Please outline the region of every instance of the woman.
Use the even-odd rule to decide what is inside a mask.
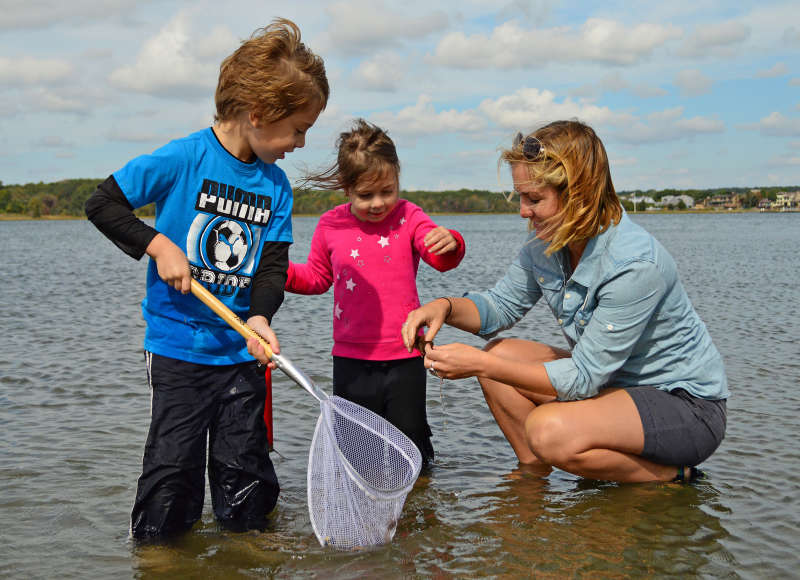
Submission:
[[[692,481],[702,474],[696,467],[716,450],[725,435],[727,386],[722,359],[679,280],[674,260],[651,235],[631,221],[623,211],[613,186],[605,149],[591,127],[575,121],[556,121],[523,138],[520,133],[501,159],[509,165],[523,216],[533,231],[504,277],[490,291],[466,293],[463,298],[441,297],[409,313],[402,330],[405,346],[412,349],[419,328],[427,325],[425,366],[440,378],[478,377],[491,412],[522,463],[541,462],[587,478],[625,482],[660,481]],[[432,346],[433,338],[444,323],[489,338],[518,322],[541,297],[547,302],[566,338],[570,351],[517,337],[492,339],[482,351],[460,343]]]

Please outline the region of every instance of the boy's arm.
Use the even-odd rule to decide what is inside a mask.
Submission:
[[[287,272],[289,265],[289,252],[290,242],[265,242],[262,251],[260,261],[254,276],[248,318],[255,316],[264,316],[269,324],[284,300],[284,289],[287,279]]]
[[[85,205],[85,211],[88,218],[101,232],[128,255],[138,260],[145,254],[148,247],[158,233],[154,228],[145,223],[133,213],[133,208],[113,176],[109,176],[97,189],[87,201]]]

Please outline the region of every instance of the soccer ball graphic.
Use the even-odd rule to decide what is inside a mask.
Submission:
[[[206,248],[207,254],[214,266],[224,272],[232,272],[238,269],[244,261],[248,253],[247,234],[239,223],[229,220],[225,220],[215,224],[206,241]]]

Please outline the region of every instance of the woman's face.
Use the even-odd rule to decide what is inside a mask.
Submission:
[[[552,228],[544,228],[543,221],[556,215],[560,209],[557,191],[553,188],[548,186],[541,187],[532,183],[526,164],[517,163],[511,166],[511,170],[515,192],[520,196],[520,216],[530,221],[539,238],[547,239],[551,233]]]

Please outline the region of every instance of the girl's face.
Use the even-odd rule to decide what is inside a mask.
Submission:
[[[399,200],[399,181],[397,175],[392,171],[387,171],[378,176],[365,175],[353,189],[345,191],[351,205],[351,212],[357,219],[367,222],[380,222],[388,216]]]
[[[551,236],[552,226],[548,228],[544,226],[543,221],[554,216],[561,210],[557,192],[554,188],[547,186],[541,187],[532,183],[526,164],[519,163],[511,166],[511,171],[514,184],[514,189],[520,197],[520,216],[530,221],[532,226],[536,231],[539,238],[545,240]]]

